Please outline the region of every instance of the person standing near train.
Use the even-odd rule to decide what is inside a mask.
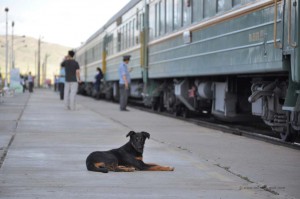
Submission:
[[[128,64],[130,60],[131,55],[126,55],[124,56],[123,57],[123,62],[120,64],[119,69],[119,82],[120,100],[120,110],[123,111],[128,111],[128,109],[126,109],[127,104],[129,95],[130,93],[130,85],[131,81],[130,74],[129,74],[132,70],[132,68],[128,69]]]
[[[30,71],[27,78],[28,83],[29,91],[31,94],[33,92],[34,82],[33,76],[32,75]]]
[[[65,108],[68,110],[75,110],[76,108],[76,103],[75,99],[78,88],[78,83],[80,83],[81,82],[80,77],[80,68],[78,62],[74,60],[75,51],[71,50],[69,52],[68,50],[68,55],[66,59],[61,63],[61,66],[65,68],[65,81],[64,96]]]
[[[101,68],[99,67],[97,67],[97,73],[95,77],[94,90],[95,88],[95,97],[98,98],[100,97],[100,91],[101,79],[103,78],[103,74]]]
[[[58,86],[60,95],[60,100],[64,100],[64,95],[65,79],[65,67],[63,67],[61,66],[59,78],[58,82]]]

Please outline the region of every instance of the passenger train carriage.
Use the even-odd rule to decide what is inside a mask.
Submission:
[[[293,141],[300,132],[300,76],[299,15],[300,9],[299,0],[131,0],[125,7],[116,14],[81,46],[77,50],[76,58],[80,64],[82,72],[82,78],[86,81],[80,91],[92,95],[92,85],[96,71],[96,67],[101,67],[105,75],[101,91],[104,96],[108,99],[118,100],[118,68],[123,55],[131,55],[130,67],[133,67],[131,91],[131,99],[140,100],[147,106],[160,111],[164,110],[187,117],[190,112],[205,112],[225,121],[246,121],[254,116],[258,116],[269,126],[286,141]]]

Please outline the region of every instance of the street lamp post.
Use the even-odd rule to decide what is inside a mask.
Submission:
[[[11,41],[12,39],[11,48],[11,67],[13,70],[14,66],[14,32],[13,32],[14,30],[14,26],[15,24],[13,20],[12,25],[12,30]]]
[[[8,13],[9,9],[7,8],[5,8],[6,16],[6,65],[4,66],[6,66],[5,70],[6,68],[5,73],[5,87],[3,88],[8,89]]]

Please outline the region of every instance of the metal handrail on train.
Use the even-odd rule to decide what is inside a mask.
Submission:
[[[292,14],[291,16],[292,10],[292,3],[291,1],[293,0],[289,0],[288,9],[289,14],[288,15],[288,42],[291,47],[295,48],[297,47],[297,43],[291,40],[293,39],[291,38],[292,36],[291,30],[292,26],[291,28],[292,24],[291,25],[292,18]]]
[[[282,48],[282,45],[277,43],[277,20],[278,10],[277,8],[278,0],[274,0],[274,39],[273,37],[274,41],[274,47],[277,48]]]

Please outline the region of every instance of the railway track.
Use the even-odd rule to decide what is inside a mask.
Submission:
[[[218,130],[227,133],[233,134],[239,136],[243,136],[258,140],[264,141],[270,143],[287,147],[294,149],[300,150],[300,140],[298,139],[293,143],[283,141],[278,137],[260,121],[256,122],[256,121],[251,124],[247,123],[230,123],[222,122],[211,117],[203,116],[205,115],[192,117],[190,118],[186,118],[165,112],[160,112],[147,108],[141,106],[135,103],[129,105],[132,107],[144,111],[156,114],[162,115],[176,119],[177,119],[192,123],[200,126]]]

